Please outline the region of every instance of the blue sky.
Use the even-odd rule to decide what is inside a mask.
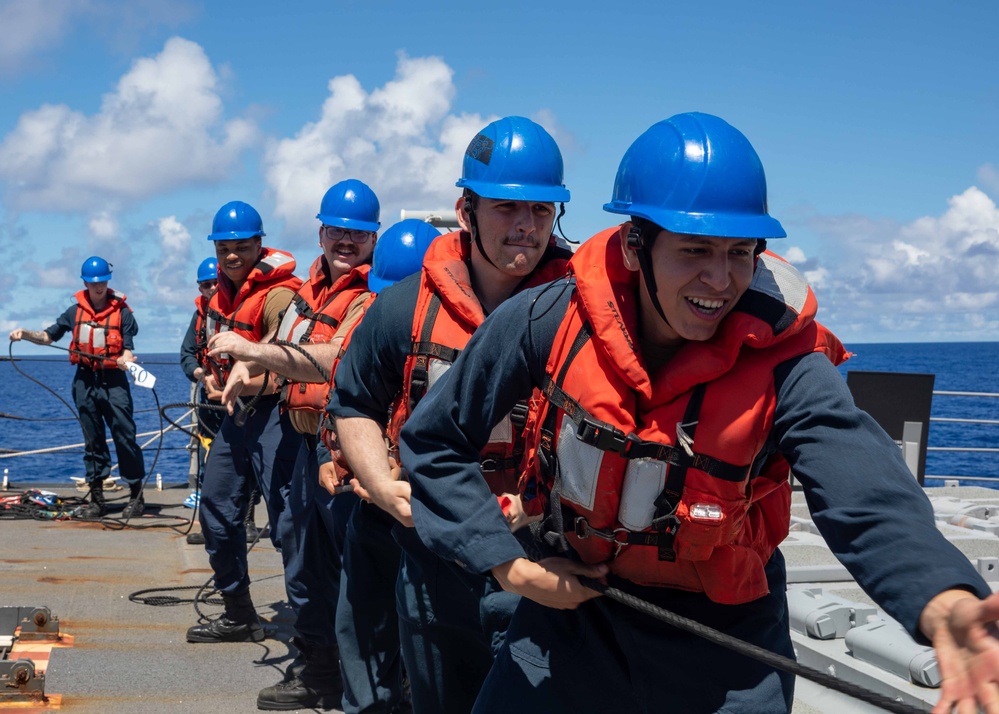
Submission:
[[[975,2],[618,2],[513,0],[474,4],[381,1],[209,2],[141,0],[0,0],[0,257],[0,329],[46,327],[69,303],[84,258],[98,253],[116,266],[112,286],[127,294],[140,324],[136,353],[177,350],[193,308],[195,266],[212,252],[206,237],[216,208],[233,198],[249,201],[263,214],[268,244],[295,253],[302,275],[318,251],[316,214],[322,194],[334,182],[353,176],[371,184],[381,200],[383,229],[398,220],[400,210],[453,207],[462,151],[479,127],[502,115],[523,114],[545,125],[561,145],[572,198],[562,225],[570,238],[582,240],[616,221],[600,207],[609,199],[617,164],[629,145],[647,126],[681,111],[717,113],[743,131],[757,148],[767,172],[771,213],[783,223],[790,237],[770,244],[807,274],[819,298],[819,317],[847,342],[970,341],[999,339],[999,90],[995,45],[999,2]],[[19,344],[17,355],[39,351]]]

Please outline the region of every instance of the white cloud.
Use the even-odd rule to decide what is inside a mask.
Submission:
[[[172,0],[169,4],[158,0],[130,0],[127,4],[116,0],[0,0],[0,73],[12,73],[27,68],[41,56],[64,44],[73,33],[87,36],[89,42],[95,36],[102,38],[115,50],[122,53],[131,53],[142,38],[162,27],[175,27],[197,15],[197,7],[187,0]]]
[[[33,276],[31,284],[41,288],[57,288],[68,291],[72,294],[81,287],[80,269],[86,257],[75,247],[67,247],[62,249],[58,255],[40,265],[30,260],[25,267],[27,273]]]
[[[117,236],[119,227],[117,217],[108,211],[102,211],[90,218],[88,225],[90,231],[93,236],[100,241],[104,241],[113,239]]]
[[[820,319],[835,330],[845,330],[844,338],[866,341],[890,341],[975,340],[999,338],[999,210],[994,201],[975,186],[950,199],[948,208],[941,216],[925,216],[904,225],[852,216],[815,219],[811,226],[835,252],[835,259],[825,261],[809,260],[811,270],[823,270],[821,279],[812,283],[819,297]],[[801,263],[805,255],[795,252],[795,263]],[[811,281],[815,274],[802,270]]]
[[[352,177],[367,182],[380,198],[382,229],[398,221],[400,209],[450,209],[459,194],[454,185],[460,173],[462,157],[469,140],[490,120],[475,114],[450,115],[450,107],[456,91],[452,81],[453,70],[438,57],[412,58],[400,53],[395,77],[383,86],[367,93],[354,76],[337,76],[328,82],[329,95],[323,103],[319,120],[305,124],[294,137],[271,142],[264,160],[267,183],[275,202],[274,214],[285,220],[287,234],[312,233],[317,225],[314,219],[325,191],[335,182]]]
[[[195,292],[192,288],[194,282],[188,267],[191,238],[189,230],[174,216],[159,218],[154,224],[159,236],[160,255],[142,281],[137,280],[146,292],[145,301],[149,302],[150,292],[157,305],[191,305]]]
[[[47,0],[43,3],[20,0],[0,0],[0,37],[0,72],[11,72],[23,66],[31,57],[57,43],[64,34],[71,19],[86,7],[87,0]]]
[[[90,117],[65,105],[45,105],[21,116],[15,129],[0,142],[0,178],[6,185],[7,205],[20,210],[85,210],[148,198],[194,182],[222,181],[258,135],[254,123],[243,119],[224,120],[218,76],[200,45],[178,37],[168,40],[159,56],[138,59],[103,101],[99,112]]]

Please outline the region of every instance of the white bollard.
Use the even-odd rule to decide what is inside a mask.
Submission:
[[[162,478],[161,473],[157,472],[156,475],[156,488],[159,492],[163,490]]]
[[[4,491],[8,490],[8,468],[4,468],[3,475],[2,486],[0,486],[0,490]]]

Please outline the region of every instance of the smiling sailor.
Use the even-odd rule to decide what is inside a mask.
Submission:
[[[206,460],[199,516],[216,588],[220,591],[226,607],[219,618],[187,629],[188,642],[238,642],[263,640],[265,636],[251,599],[244,522],[248,507],[249,481],[254,479],[267,509],[272,542],[279,548],[279,521],[285,506],[282,489],[287,489],[302,439],[286,415],[278,409],[278,381],[264,374],[251,381],[252,392],[261,394],[248,414],[225,415]],[[206,339],[229,330],[250,341],[267,341],[276,334],[284,311],[303,282],[294,276],[295,260],[290,253],[262,246],[263,226],[259,213],[246,202],[233,201],[222,206],[215,215],[208,240],[214,241],[218,269],[217,290],[211,297],[205,317]],[[204,381],[207,399],[220,401],[234,361],[227,355],[207,356],[210,373]]]
[[[492,661],[492,647],[504,630],[517,598],[501,591],[490,576],[463,573],[428,550],[410,529],[409,487],[386,448],[386,432],[394,448],[400,427],[489,313],[514,294],[530,286],[544,284],[564,274],[569,253],[552,231],[570,194],[563,184],[563,160],[556,142],[543,127],[524,117],[506,117],[483,127],[466,148],[456,207],[461,230],[436,238],[427,251],[421,272],[383,290],[358,326],[336,374],[330,410],[335,415],[340,444],[366,501],[352,514],[346,552],[377,538],[387,555],[399,552],[391,536],[403,546],[398,591],[393,570],[359,576],[348,563],[337,618],[338,635],[349,630],[350,600],[372,597],[365,584],[380,581],[377,593],[391,608],[396,592],[403,659],[412,684],[413,709],[418,712],[467,712]],[[525,409],[504,422],[479,456],[494,496],[506,497],[514,527],[524,523],[515,491]],[[345,658],[346,685],[359,695],[353,702],[345,696],[345,712],[362,711],[369,687],[361,672],[348,672]]]
[[[585,241],[570,261],[571,282],[513,296],[484,322],[454,365],[416,409],[401,434],[401,456],[410,477],[416,534],[438,555],[475,573],[493,573],[506,590],[523,596],[473,712],[553,712],[788,712],[792,703],[793,677],[653,619],[583,586],[579,577],[597,578],[649,602],[791,658],[783,557],[777,547],[789,531],[789,470],[803,486],[812,516],[831,548],[867,592],[912,635],[933,641],[943,678],[939,711],[975,711],[974,698],[999,712],[999,601],[968,561],[937,532],[929,502],[903,462],[898,446],[854,402],[835,365],[846,357],[840,341],[814,319],[817,301],[797,270],[765,249],[765,239],[785,237],[782,225],[768,214],[765,177],[760,158],[744,135],[716,116],[691,112],[654,124],[631,145],[620,165],[607,211],[631,218]],[[532,396],[521,490],[527,511],[543,514],[538,545],[544,558],[533,561],[514,536],[480,472],[479,452],[513,405]]]

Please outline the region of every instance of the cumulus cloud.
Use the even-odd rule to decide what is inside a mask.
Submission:
[[[853,339],[871,341],[992,339],[999,335],[999,209],[992,199],[975,186],[949,199],[947,210],[940,216],[925,216],[904,225],[854,216],[814,219],[811,226],[836,254],[831,260],[806,259],[803,250],[791,248],[789,259],[811,279],[816,271],[821,271],[820,281],[812,281],[820,300],[820,318],[835,329],[849,331]]]
[[[90,217],[88,225],[91,234],[97,239],[103,241],[114,239],[118,233],[118,221],[115,215],[107,211],[101,211]]]
[[[9,73],[22,67],[31,57],[57,43],[75,15],[85,10],[87,0],[48,0],[44,3],[15,0],[0,0],[0,26],[3,40],[0,44],[0,72]]]
[[[185,0],[173,0],[169,3],[163,3],[159,0],[131,0],[127,4],[113,0],[46,0],[42,2],[32,2],[28,0],[0,0],[0,24],[3,40],[0,44],[0,74],[11,74],[26,67],[40,56],[63,44],[72,31],[92,37],[96,35],[103,38],[115,49],[121,52],[131,52],[144,35],[163,26],[173,27],[193,17],[196,12],[195,6]]]
[[[268,146],[264,161],[267,184],[274,198],[276,216],[282,218],[290,232],[315,232],[315,217],[323,194],[335,182],[351,177],[363,180],[373,187],[380,200],[383,229],[397,221],[400,209],[451,209],[458,194],[454,184],[459,174],[463,152],[472,136],[494,117],[484,118],[477,114],[451,115],[450,110],[455,93],[452,69],[439,57],[412,58],[400,53],[394,78],[383,86],[367,92],[353,75],[336,76],[328,82],[329,95],[322,104],[319,120],[305,124],[293,137],[274,141]]]
[[[142,282],[147,284],[145,289],[155,291],[145,298],[153,297],[158,305],[190,305],[194,294],[188,265],[191,240],[190,231],[173,215],[156,220],[154,225],[159,237],[160,257],[151,268]]]
[[[90,117],[65,105],[44,105],[21,116],[14,130],[0,142],[0,180],[6,184],[6,205],[19,210],[84,210],[141,200],[196,182],[223,180],[258,134],[255,125],[246,119],[224,119],[218,75],[200,45],[175,36],[167,41],[161,54],[137,60],[111,93],[104,96],[100,111]]]

